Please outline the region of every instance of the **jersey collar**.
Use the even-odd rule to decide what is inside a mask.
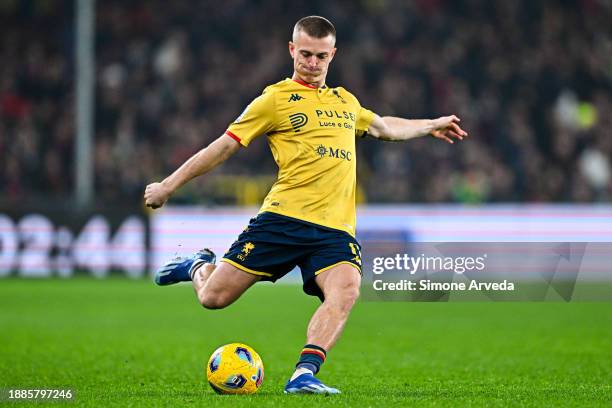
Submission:
[[[299,78],[295,79],[292,79],[293,81],[298,83],[302,85],[311,89],[317,89],[317,87],[307,83]],[[325,89],[326,87],[326,85],[325,84],[320,87],[321,89]]]

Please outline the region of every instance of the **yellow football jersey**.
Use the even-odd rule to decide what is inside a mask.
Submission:
[[[364,134],[374,118],[374,113],[362,107],[354,96],[343,88],[316,87],[290,79],[286,79],[266,88],[262,95],[253,100],[236,120],[228,127],[227,134],[246,147],[257,136],[266,134],[274,158],[279,168],[278,179],[263,202],[260,212],[271,212],[295,218],[327,227],[345,231],[354,236],[356,220],[355,200],[356,186],[356,155],[355,138]]]

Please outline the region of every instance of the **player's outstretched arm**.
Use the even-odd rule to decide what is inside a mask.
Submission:
[[[169,176],[161,182],[152,183],[146,186],[144,197],[146,205],[155,209],[163,206],[173,193],[179,188],[190,180],[198,176],[205,174],[223,162],[232,155],[240,148],[240,144],[233,139],[225,135],[222,135],[208,146],[194,155]]]
[[[394,117],[381,117],[377,114],[367,130],[368,134],[376,138],[389,141],[402,141],[430,134],[449,143],[454,143],[453,139],[462,140],[469,135],[459,126],[460,119],[454,115],[442,117],[435,119],[424,119],[412,120]]]

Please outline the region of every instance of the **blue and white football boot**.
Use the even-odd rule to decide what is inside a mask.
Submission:
[[[324,384],[313,375],[306,373],[299,376],[292,381],[288,381],[284,389],[284,394],[340,394],[341,392],[337,389],[329,387]]]
[[[155,274],[155,284],[162,286],[169,285],[184,281],[191,281],[194,268],[203,263],[210,263],[214,264],[216,260],[215,254],[210,249],[203,249],[188,257],[178,256],[158,269]]]

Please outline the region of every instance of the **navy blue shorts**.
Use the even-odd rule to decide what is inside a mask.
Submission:
[[[232,245],[222,260],[246,272],[260,276],[265,281],[276,281],[298,266],[301,270],[304,292],[310,295],[317,296],[323,301],[323,294],[314,279],[317,275],[339,264],[352,264],[361,274],[361,248],[356,239],[346,232],[325,227],[290,217],[268,212],[264,212],[251,219],[249,225]]]

